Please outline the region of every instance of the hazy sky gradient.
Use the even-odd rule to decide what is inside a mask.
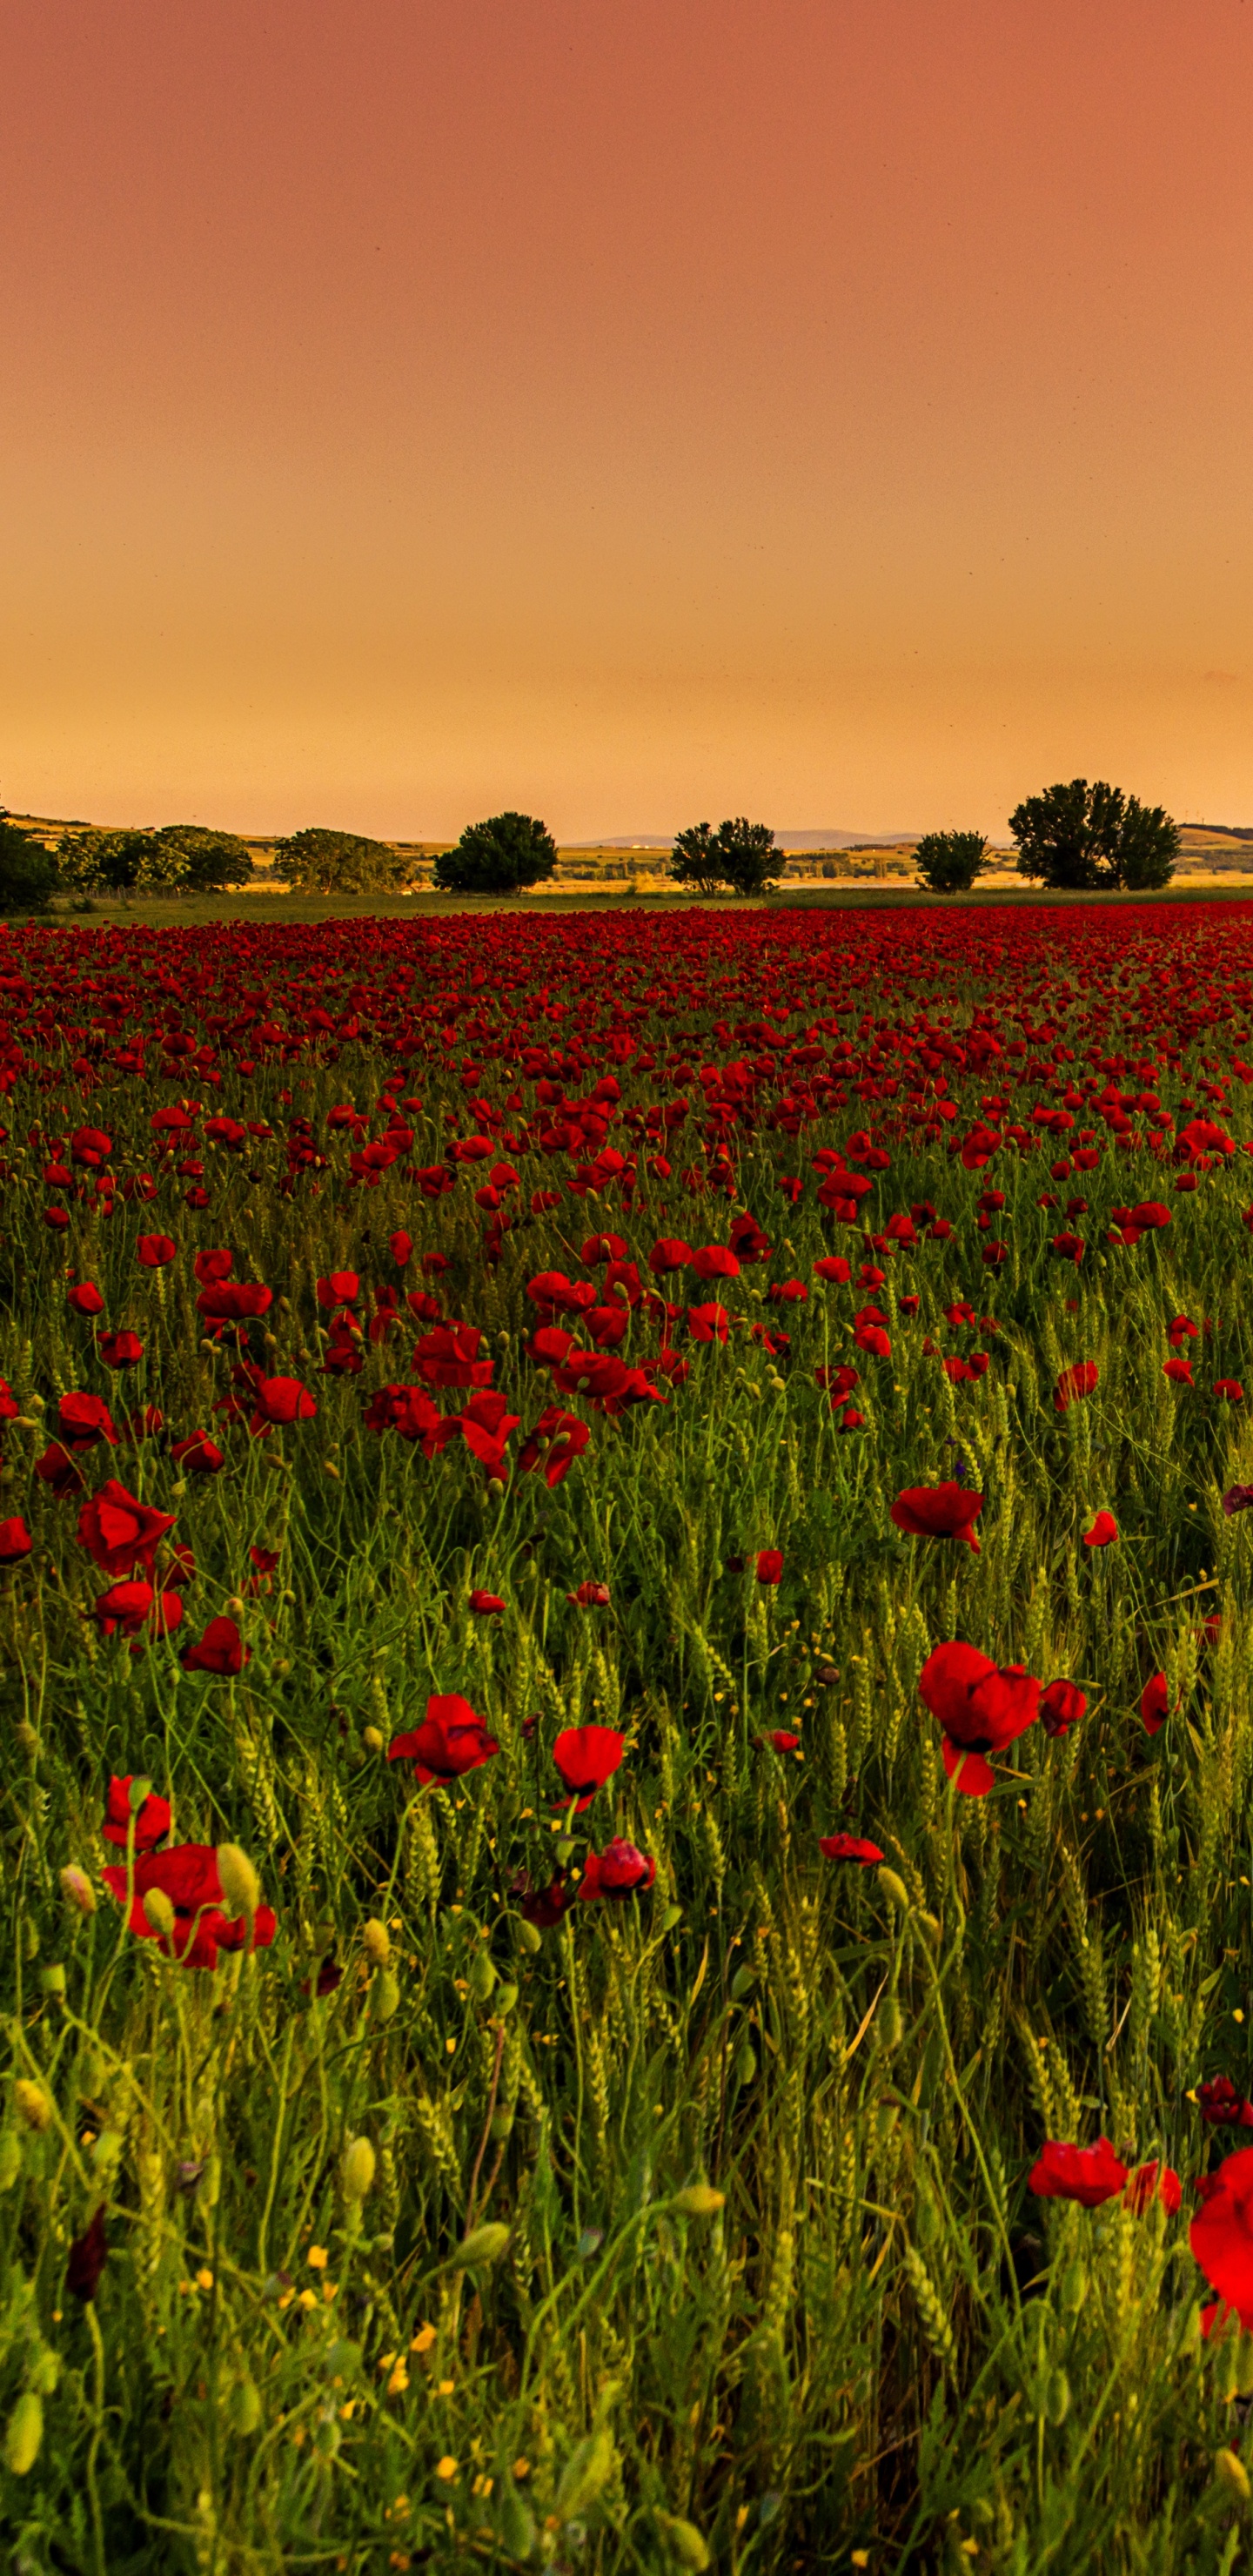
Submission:
[[[10,0],[0,17],[5,139],[0,161],[0,797],[13,808],[119,820],[211,819],[260,832],[321,820],[402,836],[443,836],[504,803],[541,812],[562,837],[648,831],[744,809],[780,825],[884,829],[960,822],[1000,832],[1016,798],[1058,775],[1107,775],[1183,816],[1253,822],[1253,332],[1253,0],[687,0],[76,0]]]

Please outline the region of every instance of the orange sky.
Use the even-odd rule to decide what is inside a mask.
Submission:
[[[1253,0],[333,0],[13,0],[1,22],[0,795],[12,808],[120,820],[209,819],[262,831],[328,821],[401,836],[445,835],[504,803],[540,812],[563,837],[650,831],[743,809],[781,826],[1003,828],[1013,802],[1056,776],[1105,775],[1186,817],[1253,822],[1253,151]]]

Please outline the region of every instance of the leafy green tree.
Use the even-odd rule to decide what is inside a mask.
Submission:
[[[321,827],[307,827],[276,842],[275,865],[293,889],[304,893],[329,895],[349,893],[402,892],[411,880],[414,862],[400,856],[387,844],[343,830]]]
[[[745,816],[722,821],[711,847],[717,858],[720,877],[740,896],[758,896],[780,876],[782,864],[781,855],[775,852],[773,831],[762,824],[752,824]]]
[[[915,853],[918,881],[929,890],[941,894],[967,890],[988,865],[985,836],[972,831],[931,832],[922,838]]]
[[[1179,851],[1179,828],[1161,807],[1148,809],[1107,783],[1078,780],[1057,784],[1020,804],[1009,820],[1018,850],[1018,872],[1057,890],[1092,891],[1149,890],[1169,883]]]
[[[69,890],[86,895],[105,893],[119,895],[125,900],[135,893],[177,891],[188,873],[186,860],[180,850],[164,846],[155,832],[140,829],[92,830],[65,833],[57,847],[56,859],[60,882]]]
[[[557,856],[556,843],[541,820],[510,810],[466,828],[455,848],[436,857],[434,872],[435,885],[442,890],[464,893],[513,893],[551,877]]]
[[[47,911],[49,897],[57,885],[56,862],[43,846],[10,820],[4,810],[0,808],[0,914]]]
[[[705,897],[714,894],[725,880],[721,855],[708,821],[684,828],[677,835],[670,855],[669,874],[671,882],[687,888],[693,888]]]
[[[187,893],[219,892],[250,881],[255,870],[246,844],[238,836],[223,830],[190,824],[173,824],[162,827],[154,837],[160,848],[180,855],[186,865],[180,888]]]

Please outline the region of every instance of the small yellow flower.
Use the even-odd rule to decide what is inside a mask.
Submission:
[[[317,2306],[317,2294],[310,2288],[306,2288],[299,2293],[299,2304],[307,2310]]]
[[[441,2395],[449,2395],[454,2392],[455,2382],[450,2379],[437,2383],[437,2393]]]
[[[307,2260],[310,2267],[321,2270],[326,2268],[329,2258],[327,2249],[313,2244],[308,2251]]]
[[[404,2363],[401,2361],[396,2364],[389,2377],[386,2390],[389,2396],[401,2394],[410,2386],[409,2374]]]
[[[512,2465],[512,2475],[516,2481],[524,2479],[530,2474],[531,2465],[526,2455],[520,2455]]]
[[[425,2354],[436,2341],[436,2328],[428,2323],[422,2326],[412,2339],[410,2348],[414,2353]]]
[[[449,2455],[445,2455],[436,2465],[435,2476],[445,2483],[451,2483],[458,2475],[458,2465],[455,2459]]]
[[[214,2287],[214,2273],[207,2267],[202,2267],[195,2276],[197,2286],[206,2292]]]
[[[339,2285],[327,2279],[322,2285],[323,2301],[329,2305],[334,2301],[338,2294]]]

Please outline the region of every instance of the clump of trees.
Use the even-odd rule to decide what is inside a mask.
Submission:
[[[161,849],[177,855],[184,863],[184,873],[179,882],[180,892],[203,894],[228,891],[231,887],[250,882],[255,873],[253,860],[245,842],[239,836],[221,829],[187,824],[172,824],[162,827],[154,836]]]
[[[557,844],[541,820],[510,809],[466,828],[454,848],[436,856],[433,879],[440,890],[462,893],[513,894],[551,877],[557,860]]]
[[[943,894],[967,890],[990,864],[985,836],[973,831],[951,830],[926,834],[919,843],[915,854],[918,882],[932,892]]]
[[[56,861],[45,848],[10,820],[6,809],[0,807],[0,914],[45,912],[58,881]]]
[[[405,892],[412,879],[414,863],[382,842],[343,830],[326,827],[307,827],[276,842],[275,865],[294,891],[310,894]]]
[[[1104,781],[1088,785],[1082,778],[1054,785],[1020,804],[1010,818],[1020,874],[1053,889],[1075,891],[1151,891],[1170,882],[1179,852],[1179,828],[1162,807],[1147,808]]]
[[[739,896],[759,896],[780,878],[783,858],[776,852],[774,830],[743,817],[725,819],[714,834],[707,821],[692,825],[677,834],[670,856],[669,880],[708,897],[724,885]]]

